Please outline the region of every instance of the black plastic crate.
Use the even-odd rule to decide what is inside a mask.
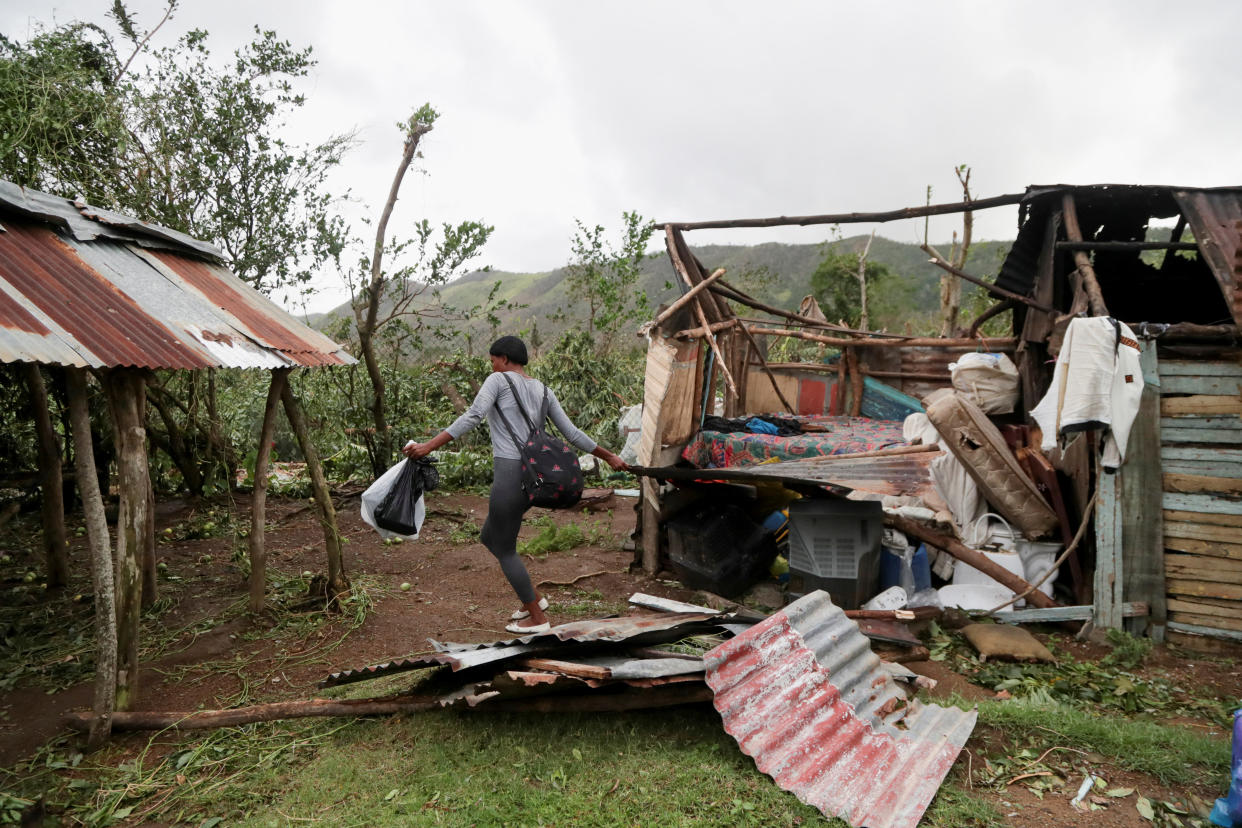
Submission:
[[[667,524],[670,567],[686,587],[710,591],[725,597],[734,597],[762,578],[767,577],[768,570],[776,554],[774,535],[747,514],[745,510],[734,504],[710,503],[695,506],[670,519]]]

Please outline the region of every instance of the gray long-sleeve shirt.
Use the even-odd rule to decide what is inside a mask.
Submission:
[[[493,372],[485,380],[470,407],[445,430],[455,439],[473,429],[486,417],[489,425],[494,458],[521,459],[518,450],[500,415],[504,415],[519,440],[525,440],[530,430],[517,405],[505,376],[511,380],[520,397],[522,405],[533,421],[538,419],[545,386],[538,380],[510,372]],[[548,388],[548,416],[568,442],[584,453],[591,453],[598,445],[570,421],[553,392]]]

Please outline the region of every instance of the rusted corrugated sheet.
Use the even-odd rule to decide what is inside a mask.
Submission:
[[[207,367],[266,368],[350,364],[356,361],[328,338],[302,324],[218,264],[203,263],[185,254],[214,250],[210,245],[180,246],[180,252],[144,250],[140,243],[173,248],[187,238],[180,233],[17,188],[0,186],[0,211],[19,209],[18,213],[4,212],[0,244],[0,362],[22,361],[76,366],[187,369]],[[94,234],[90,217],[109,221]],[[126,239],[122,227],[134,231]]]
[[[458,671],[551,651],[565,652],[565,646],[603,642],[622,642],[635,646],[673,641],[693,635],[716,631],[729,616],[705,613],[665,613],[651,616],[627,616],[616,618],[577,621],[553,627],[546,633],[490,643],[445,645],[435,641],[431,642],[437,652],[334,673],[319,683],[321,687],[352,683],[395,673],[443,665]]]
[[[776,783],[827,815],[870,828],[914,828],[973,730],[977,713],[910,702],[885,671],[854,623],[821,592],[814,592],[705,655],[706,677],[727,731]]]
[[[1174,196],[1193,231],[1200,250],[1221,288],[1235,324],[1242,325],[1242,190],[1183,190],[1174,192]]]

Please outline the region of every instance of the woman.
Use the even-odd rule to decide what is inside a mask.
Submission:
[[[545,612],[549,602],[535,591],[526,568],[517,553],[516,544],[523,514],[529,507],[529,500],[522,488],[519,450],[505,425],[505,418],[521,439],[529,428],[514,398],[514,389],[532,420],[537,419],[543,401],[545,385],[524,372],[528,359],[526,345],[516,336],[503,336],[488,349],[493,373],[486,379],[469,409],[443,431],[425,443],[409,442],[403,450],[407,457],[421,458],[474,428],[485,416],[490,428],[494,461],[494,472],[487,517],[481,532],[481,541],[499,561],[501,568],[523,606],[512,614],[513,623],[507,625],[506,630],[522,635],[547,631],[551,626]],[[619,456],[596,443],[569,420],[553,393],[547,389],[548,416],[570,444],[607,462],[613,469],[622,470],[627,466]]]

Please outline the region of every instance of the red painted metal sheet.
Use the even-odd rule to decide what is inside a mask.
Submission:
[[[828,385],[824,380],[801,378],[798,384],[798,398],[797,403],[799,415],[821,415],[825,413],[825,401]]]
[[[0,275],[34,307],[67,332],[102,365],[195,369],[214,364],[181,342],[176,334],[144,311],[132,300],[82,261],[80,257],[49,228],[12,222],[0,236]]]
[[[914,828],[973,730],[976,713],[909,702],[884,670],[854,623],[821,592],[811,593],[758,625],[706,653],[706,679],[727,730],[761,770],[801,800],[852,825],[873,828]]]
[[[46,336],[52,332],[31,313],[4,293],[0,293],[0,327]]]

